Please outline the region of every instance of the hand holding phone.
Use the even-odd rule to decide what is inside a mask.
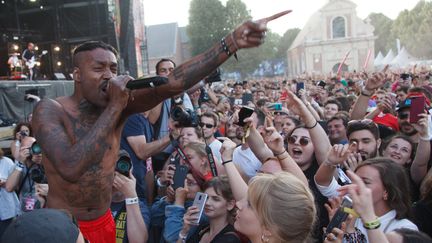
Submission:
[[[344,208],[351,208],[353,207],[353,203],[351,198],[347,196],[344,196],[340,207],[339,208],[336,212],[331,220],[328,225],[324,234],[324,239],[328,234],[332,232],[333,228],[340,228],[343,222],[347,219],[349,213],[345,212]]]
[[[276,111],[278,111],[282,110],[282,103],[272,103],[268,105],[268,108],[273,109]]]
[[[305,88],[304,82],[300,82],[296,84],[296,94],[299,95],[299,91],[302,89],[306,89]]]
[[[199,211],[198,210],[197,216],[198,216],[196,221],[192,223],[198,226],[203,213],[205,205],[208,195],[204,193],[198,192],[197,192],[192,206],[196,206],[197,207]]]
[[[173,182],[172,186],[174,190],[175,190],[180,187],[185,187],[184,182],[188,173],[189,169],[187,166],[183,165],[177,165],[175,168],[175,170],[173,178]]]
[[[243,106],[240,110],[238,114],[238,120],[237,125],[243,127],[247,124],[243,120],[249,117],[253,114],[254,110],[254,109],[249,107]]]
[[[425,97],[423,96],[419,96],[417,97],[411,97],[410,116],[410,123],[417,123],[420,118],[422,118],[418,115],[424,113],[425,107]]]

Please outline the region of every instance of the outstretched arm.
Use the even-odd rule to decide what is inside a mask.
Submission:
[[[190,88],[212,72],[232,55],[240,49],[256,47],[263,43],[268,22],[287,14],[292,11],[284,11],[269,17],[256,21],[247,21],[238,27],[219,42],[205,52],[189,60],[175,68],[172,73],[168,76],[169,80],[168,84],[160,86],[154,89],[148,89],[136,90],[132,92],[133,100],[128,104],[127,113],[133,113],[148,110],[163,100]]]

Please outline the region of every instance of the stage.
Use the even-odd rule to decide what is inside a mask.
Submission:
[[[73,92],[73,81],[45,81],[12,81],[2,80],[0,83],[0,115],[5,118],[10,119],[16,122],[25,121],[33,110],[36,102],[27,101],[24,99],[26,94],[30,93],[37,95],[42,98],[46,97],[51,98],[55,98],[60,96],[71,95]]]

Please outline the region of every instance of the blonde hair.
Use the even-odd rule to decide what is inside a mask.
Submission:
[[[314,224],[316,213],[313,195],[306,184],[305,186],[301,181],[291,174],[286,172],[280,172],[275,174],[261,174],[253,178],[249,184],[248,197],[252,208],[256,212],[262,226],[272,232],[272,238],[277,242],[303,242],[307,241]]]

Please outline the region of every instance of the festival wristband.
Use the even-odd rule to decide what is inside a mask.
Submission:
[[[23,171],[24,168],[24,164],[23,164],[19,161],[18,160],[15,166],[15,170],[20,171],[20,172]]]
[[[139,202],[138,197],[134,197],[136,198],[126,198],[125,201],[126,205],[131,205],[140,203]]]
[[[376,218],[375,220],[368,222],[364,222],[363,224],[364,228],[366,228],[368,230],[378,229],[381,225],[379,218]]]

